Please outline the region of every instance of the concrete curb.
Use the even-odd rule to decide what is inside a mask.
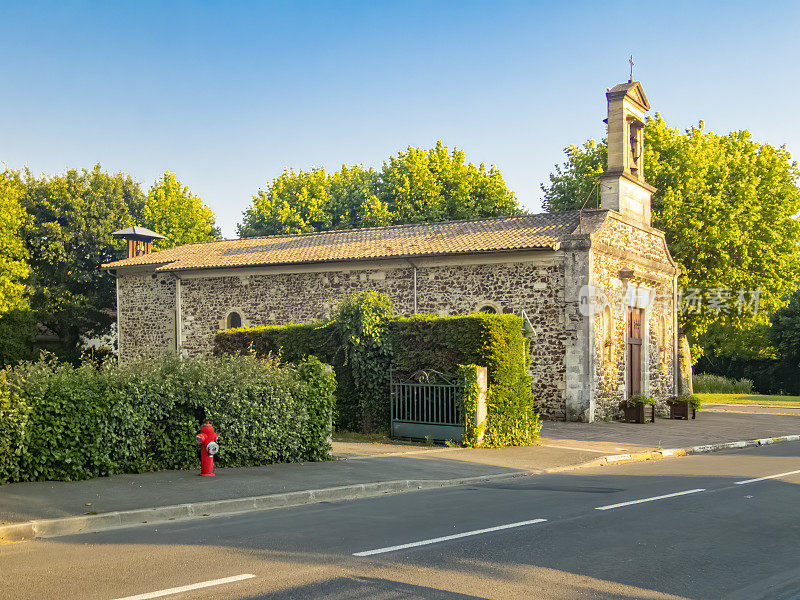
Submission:
[[[800,434],[780,437],[704,445],[678,449],[668,449],[632,454],[610,455],[579,464],[534,471],[522,470],[491,475],[441,480],[402,480],[368,483],[242,498],[218,500],[142,509],[30,521],[0,526],[0,542],[13,542],[119,529],[136,526],[244,513],[261,510],[298,506],[317,503],[359,499],[422,490],[504,481],[532,475],[565,472],[579,469],[652,460],[732,449],[767,445],[781,442],[800,441]]]
[[[137,526],[145,524],[154,524],[216,516],[239,514],[254,511],[297,506],[318,503],[360,499],[427,489],[442,488],[510,480],[535,473],[521,470],[507,473],[442,480],[399,480],[358,484],[313,490],[308,490],[251,497],[227,499],[106,513],[37,520],[0,526],[0,542],[13,542],[94,532]]]
[[[760,446],[783,442],[800,441],[800,434],[743,441],[729,442],[695,446],[684,448],[664,449],[633,454],[610,455],[599,460],[605,465],[656,460],[669,457],[675,457],[712,452],[728,449],[739,449],[749,447]]]

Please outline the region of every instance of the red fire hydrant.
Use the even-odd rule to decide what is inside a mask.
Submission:
[[[209,423],[205,423],[201,427],[200,433],[195,436],[195,443],[201,447],[201,476],[214,477],[213,468],[214,456],[219,452],[219,447],[216,441],[218,437],[213,428]]]

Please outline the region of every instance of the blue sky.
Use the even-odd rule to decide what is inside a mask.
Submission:
[[[101,163],[106,170],[128,172],[146,188],[168,168],[214,209],[224,234],[229,238],[253,194],[284,169],[359,163],[377,167],[388,156],[409,145],[430,147],[439,139],[464,149],[470,162],[496,163],[524,207],[540,209],[540,185],[563,156],[562,147],[604,134],[605,89],[627,79],[629,53],[652,105],[672,126],[687,127],[703,119],[710,130],[750,129],[757,140],[782,145],[800,157],[799,2],[636,2],[298,2],[0,2],[0,55],[4,57],[0,98],[0,161],[10,167],[49,173]]]

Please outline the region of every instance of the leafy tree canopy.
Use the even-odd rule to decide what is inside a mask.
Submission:
[[[241,237],[277,234],[286,234],[409,223],[418,223],[517,214],[519,208],[513,193],[507,189],[501,173],[496,167],[467,163],[464,152],[456,148],[451,151],[439,141],[431,150],[410,147],[387,160],[379,172],[356,165],[343,167],[331,175],[321,168],[304,171],[287,170],[255,195],[238,228]]]
[[[129,207],[143,205],[143,196],[139,187],[128,175],[104,173],[98,164],[91,170],[69,170],[62,175],[34,177],[29,171],[24,173],[22,203],[29,215],[23,232],[32,270],[31,282],[32,294],[31,302],[39,320],[61,336],[69,347],[76,347],[81,331],[104,329],[112,322],[115,284],[113,278],[103,273],[100,266],[117,258],[123,245],[111,237],[111,232],[134,224]]]
[[[24,242],[21,233],[26,216],[25,210],[21,204],[22,189],[13,173],[0,173],[0,316],[14,310],[27,308],[28,303],[26,281],[29,274],[29,267],[25,259],[26,255]]]
[[[214,213],[199,197],[193,194],[179,181],[174,173],[166,171],[151,187],[145,200],[137,224],[141,225],[165,236],[164,240],[159,240],[156,244],[157,250],[192,243],[220,238],[220,230],[216,227]],[[134,209],[133,216],[139,216]]]
[[[29,294],[27,284],[30,269],[27,263],[25,245],[21,233],[27,216],[20,202],[23,191],[21,184],[15,173],[0,173],[0,365],[10,364],[20,359],[29,357],[30,345],[33,338],[35,322],[29,309]]]
[[[785,304],[785,299],[796,288],[800,273],[800,223],[793,217],[800,209],[799,170],[786,148],[755,142],[748,131],[736,131],[724,136],[705,131],[702,123],[683,132],[667,126],[660,114],[646,122],[644,155],[646,180],[659,189],[653,197],[653,224],[666,232],[669,248],[682,269],[681,284],[685,289],[698,289],[705,295],[718,293],[713,290],[731,290],[735,300],[739,290],[760,290],[758,314],[747,311],[716,312],[705,305],[703,311],[682,314],[682,328],[695,343],[714,323],[739,331],[767,323],[769,314]],[[606,161],[607,145],[590,140],[580,147],[572,145],[566,149],[567,160],[551,174],[549,186],[543,186],[546,210],[555,211],[580,209],[589,197],[588,207],[595,207],[595,187]]]
[[[90,170],[68,170],[63,174],[37,177],[28,171],[23,174],[7,174],[20,191],[20,201],[28,216],[22,229],[30,266],[31,306],[39,321],[62,337],[67,354],[76,351],[80,335],[105,332],[114,320],[115,284],[113,277],[101,271],[101,265],[124,256],[124,242],[113,238],[111,233],[135,224],[147,227],[167,236],[156,248],[218,238],[213,213],[168,171],[157,181],[145,197],[138,182],[125,173],[108,174],[98,164]]]
[[[770,337],[780,356],[795,361],[800,361],[800,291],[796,291],[791,297],[789,304],[772,315],[771,320]]]

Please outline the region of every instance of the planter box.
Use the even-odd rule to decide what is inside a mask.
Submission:
[[[677,401],[675,402],[668,402],[670,410],[670,419],[696,419],[696,409],[687,401]]]
[[[644,423],[650,422],[655,423],[655,407],[650,404],[638,404],[633,406],[627,406],[623,407],[624,416],[623,420],[627,422]]]

